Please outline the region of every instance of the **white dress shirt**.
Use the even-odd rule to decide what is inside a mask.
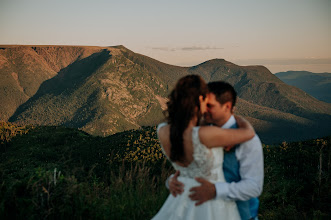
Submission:
[[[238,182],[233,182],[229,183],[225,182],[219,182],[215,183],[216,193],[216,199],[221,198],[227,200],[240,200],[245,201],[257,197],[262,193],[264,176],[264,168],[263,151],[261,142],[258,136],[256,134],[252,139],[246,142],[240,144],[235,150],[235,155],[239,163],[239,173],[242,179]],[[229,128],[233,126],[236,122],[233,114],[228,121],[221,128]]]

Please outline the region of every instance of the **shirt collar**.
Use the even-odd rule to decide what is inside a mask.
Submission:
[[[233,115],[231,115],[231,116],[228,120],[221,128],[228,129],[232,127],[236,122],[236,121]]]

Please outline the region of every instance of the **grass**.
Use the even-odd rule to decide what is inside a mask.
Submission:
[[[2,142],[0,146],[0,219],[150,219],[157,213],[168,195],[168,191],[165,187],[165,182],[168,176],[175,171],[161,153],[154,127],[145,127],[141,129],[122,132],[108,137],[96,137],[79,130],[60,127],[34,127],[25,132],[16,134]],[[261,202],[259,213],[259,219],[322,219],[330,217],[330,174],[331,136],[308,141],[289,143],[284,142],[278,145],[264,145],[265,167],[265,178],[264,191],[260,198]],[[12,124],[3,125],[12,130],[23,130],[28,129]]]

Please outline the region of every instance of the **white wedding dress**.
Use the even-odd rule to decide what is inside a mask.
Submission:
[[[197,177],[201,177],[211,182],[225,182],[222,165],[223,165],[223,147],[209,149],[199,141],[199,127],[194,127],[192,133],[192,138],[194,150],[193,157],[194,159],[189,166],[185,167],[180,166],[170,161],[175,169],[180,171],[180,175],[177,179],[184,184],[184,191],[182,194],[175,197],[170,194],[158,213],[153,218],[153,220],[173,220],[177,219],[202,220],[222,219],[227,220],[235,220],[240,219],[236,203],[232,201],[225,201],[221,199],[216,199],[210,200],[198,206],[195,206],[196,201],[192,201],[189,197],[189,190],[193,187],[201,185],[193,178]],[[164,126],[168,123],[161,123],[158,127],[157,131]],[[161,147],[164,154],[164,150],[162,146]]]

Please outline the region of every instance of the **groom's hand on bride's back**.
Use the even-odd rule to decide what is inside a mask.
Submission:
[[[184,190],[184,184],[177,179],[180,174],[179,170],[178,172],[177,170],[173,177],[169,179],[169,190],[171,194],[175,197],[178,195],[182,194],[182,193]]]
[[[197,182],[201,183],[201,185],[197,187],[194,187],[190,189],[190,192],[194,192],[193,193],[189,195],[190,199],[194,201],[197,201],[196,206],[200,205],[207,201],[215,198],[216,196],[216,190],[215,185],[206,180],[202,178],[195,178]]]

